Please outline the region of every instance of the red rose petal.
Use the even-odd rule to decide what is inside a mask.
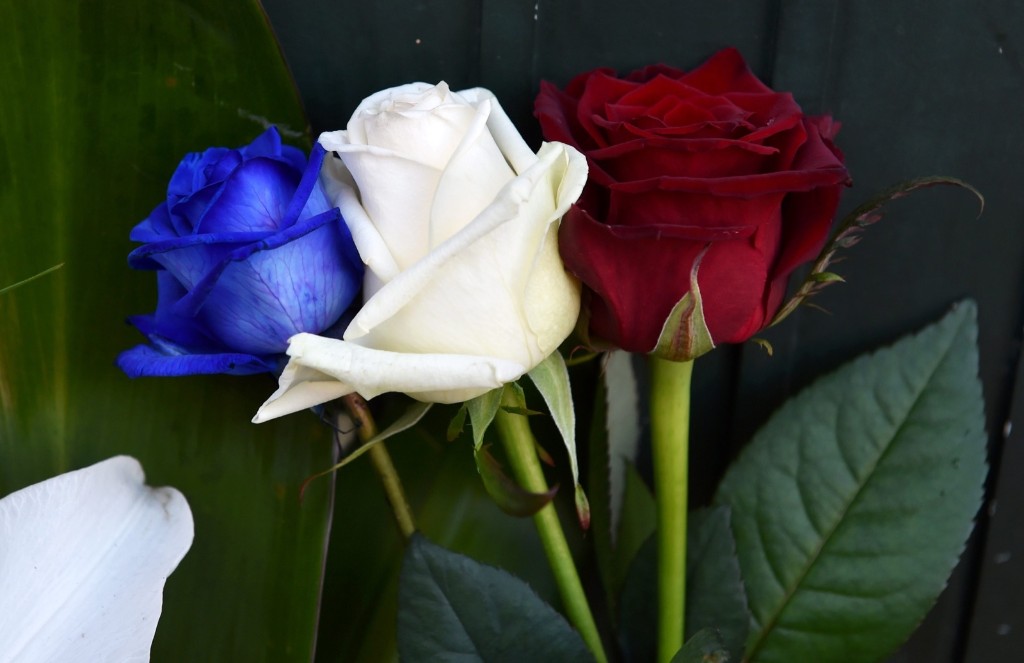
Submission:
[[[560,249],[565,263],[594,293],[591,303],[591,329],[595,335],[629,351],[648,352],[652,349],[671,310],[689,289],[689,277],[694,259],[708,243],[667,236],[630,237],[619,229],[595,222],[585,211],[574,206],[563,220],[559,236]],[[766,274],[764,259],[746,238],[732,241],[711,242],[698,273],[709,331],[716,343],[730,342],[763,319],[762,295]]]

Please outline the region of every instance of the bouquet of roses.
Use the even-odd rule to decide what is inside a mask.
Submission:
[[[738,51],[728,48],[689,72],[658,64],[625,75],[600,69],[575,77],[565,88],[543,83],[534,109],[547,142],[534,152],[491,92],[480,88],[452,92],[446,84],[413,83],[372,94],[356,108],[345,129],[323,133],[308,156],[270,127],[246,146],[189,153],[172,173],[165,198],[132,231],[131,267],[157,272],[158,300],[154,313],[129,318],[146,342],[119,354],[118,365],[129,377],[272,374],[279,385],[253,413],[256,424],[298,412],[342,440],[336,465],[306,480],[304,486],[368,454],[407,541],[398,592],[397,649],[403,660],[674,661],[872,661],[882,659],[909,635],[939,595],[971,532],[985,475],[985,443],[973,303],[961,303],[935,325],[823,377],[779,409],[729,469],[710,506],[691,511],[688,505],[689,431],[714,413],[690,411],[692,364],[720,345],[753,341],[773,350],[759,335],[841,277],[831,269],[838,251],[853,246],[889,200],[925,186],[964,183],[941,176],[906,182],[833,223],[848,176],[832,118],[806,116],[791,95],[770,89],[750,72]],[[484,489],[509,515],[533,518],[561,600],[561,614],[515,576],[445,549],[422,536],[386,441],[399,432],[438,425],[426,412],[444,403],[445,434],[453,441],[470,426],[471,452]],[[97,559],[54,562],[72,568],[100,567],[109,581],[141,559],[157,560],[157,577],[144,596],[124,595],[121,610],[148,610],[147,628],[133,632],[130,651],[115,630],[101,631],[93,658],[150,650],[163,582],[192,542],[192,520],[179,492],[144,492],[138,466],[116,459],[81,472],[91,483],[115,469],[153,522],[157,495],[175,535],[129,548],[131,562],[104,558],[112,525],[73,535],[99,545]],[[37,605],[55,633],[65,635],[79,612],[100,614],[100,629],[125,627],[122,612],[95,610],[99,590],[87,578],[63,582],[78,601],[67,608],[25,574],[38,541],[16,539],[0,561],[0,587],[16,587],[19,605]],[[59,634],[55,649],[18,624],[33,661],[76,655],[75,641]],[[44,483],[0,501],[0,531],[13,531],[24,502],[50,484]],[[375,399],[388,392],[406,395],[406,412],[388,427],[376,425]],[[649,418],[652,486],[638,469],[644,410]],[[597,569],[579,569],[574,531],[586,531]],[[531,417],[546,413],[560,448],[534,436]],[[109,508],[58,498],[71,520]],[[578,442],[576,411],[594,412],[585,451]],[[554,499],[571,491],[576,518],[558,512]],[[550,485],[541,462],[553,464],[566,491]],[[55,525],[54,539],[68,538],[66,520]],[[124,522],[143,522],[128,505]]]

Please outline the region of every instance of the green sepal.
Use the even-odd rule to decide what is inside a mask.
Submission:
[[[366,453],[373,447],[391,437],[412,428],[423,418],[433,405],[432,403],[413,401],[401,416],[386,428],[368,441],[357,448],[335,465],[307,477],[300,485],[299,494],[301,499],[311,482],[338,470],[352,462]]]
[[[575,413],[568,371],[566,364],[561,354],[556,350],[530,371],[528,375],[535,385],[543,398],[560,433],[568,456],[575,488],[575,504],[580,525],[584,529],[588,529],[590,524],[590,507],[585,492],[580,484],[575,435]]]
[[[498,506],[509,515],[520,517],[532,516],[551,501],[557,493],[559,488],[557,484],[544,493],[533,493],[524,489],[503,471],[502,467],[489,451],[487,445],[474,450],[474,458],[485,489]]]
[[[478,397],[466,402],[464,406],[468,412],[473,430],[474,448],[480,450],[486,431],[493,421],[500,404],[502,388],[498,388],[490,391]]]
[[[452,442],[458,438],[463,432],[467,416],[468,409],[466,403],[463,403],[457,411],[450,421],[447,429],[446,438],[448,442]]]
[[[715,345],[705,322],[700,290],[697,277],[699,266],[707,250],[706,247],[694,261],[690,276],[690,289],[674,306],[664,324],[657,343],[651,354],[661,358],[673,361],[688,361],[713,350]]]

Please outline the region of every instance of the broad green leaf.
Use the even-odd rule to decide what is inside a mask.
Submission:
[[[732,535],[729,529],[729,509],[718,507],[698,510],[690,515],[687,536],[687,592],[685,629],[687,638],[696,638],[703,631],[712,631],[719,646],[732,654],[733,660],[738,660],[746,638],[749,620],[743,584]],[[657,557],[656,538],[652,533],[636,553],[626,579],[621,600],[620,639],[629,661],[648,661],[656,659]]]
[[[154,310],[156,278],[127,268],[130,229],[166,196],[167,181],[186,152],[248,143],[271,121],[306,147],[305,120],[284,63],[257,2],[198,0],[104,3],[0,0],[0,23],[6,27],[0,45],[0,121],[4,128],[0,151],[0,284],[9,285],[47,266],[64,263],[63,269],[0,297],[0,494],[123,452],[139,458],[152,485],[175,485],[187,498],[195,517],[195,544],[168,583],[153,652],[155,661],[243,660],[248,662],[310,659],[315,632],[332,482],[315,484],[300,505],[297,487],[307,475],[332,463],[331,431],[308,414],[257,427],[248,422],[275,384],[269,376],[129,380],[113,365],[118,352],[143,341],[124,317]]]
[[[941,592],[965,544],[981,501],[985,467],[985,440],[982,396],[977,370],[975,305],[962,303],[938,323],[883,350],[861,357],[823,378],[785,404],[760,431],[722,482],[715,502],[730,506],[739,559],[753,617],[745,660],[768,663],[801,660],[852,663],[882,659],[911,633]]]
[[[568,371],[562,355],[556,350],[528,373],[543,398],[564,442],[569,460],[575,488],[575,499],[579,521],[584,529],[588,529],[590,522],[590,509],[588,500],[580,483],[575,438],[575,412],[573,403]]]
[[[730,515],[727,507],[716,507],[697,511],[691,516],[687,540],[687,563],[688,567],[686,621],[686,629],[688,637],[696,637],[702,630],[711,629],[716,633],[721,648],[727,651],[731,660],[740,660],[748,634],[750,617],[734,540],[730,528]]]
[[[465,406],[468,410],[473,431],[474,445],[475,450],[481,448],[486,431],[492,422],[499,408],[502,391],[502,387],[490,391],[478,397],[466,402]]]
[[[414,535],[408,547],[401,575],[398,621],[398,639],[400,656],[407,661],[472,660],[517,663],[521,661],[561,663],[593,660],[580,637],[552,607],[542,601],[528,585],[505,571],[487,566],[433,544],[420,535]]]
[[[732,659],[723,645],[718,633],[711,628],[699,631],[690,638],[672,659],[670,663],[726,663]]]

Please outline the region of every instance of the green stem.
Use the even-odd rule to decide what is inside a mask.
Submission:
[[[600,637],[555,508],[553,503],[549,503],[534,515],[534,521],[556,580],[568,618],[581,635],[584,641],[599,663],[606,663],[607,659]],[[500,407],[494,420],[505,448],[514,475],[522,487],[531,492],[542,493],[549,489],[536,453],[534,439],[526,416],[510,413]],[[516,408],[524,407],[513,394],[512,389],[506,386],[502,395],[501,405]]]
[[[411,509],[407,500],[398,474],[384,443],[379,442],[373,446],[367,452],[381,481],[399,527],[404,537],[409,538],[416,530]],[[377,428],[367,403],[360,395],[354,393],[343,397],[343,401],[349,412],[359,425],[359,436],[362,443],[366,444],[377,435]]]
[[[668,663],[683,645],[685,630],[687,501],[688,489],[688,444],[692,361],[676,362],[651,357],[651,421],[654,480],[657,505],[658,575],[658,663]]]

